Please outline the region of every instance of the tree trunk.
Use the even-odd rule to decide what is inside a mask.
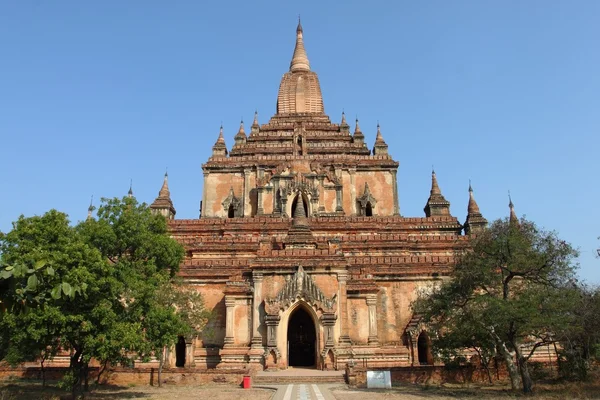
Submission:
[[[511,382],[511,386],[513,390],[519,390],[521,387],[521,376],[517,367],[514,362],[513,356],[508,349],[506,345],[500,338],[496,336],[495,340],[499,351],[505,361]]]
[[[107,368],[108,360],[107,360],[105,361],[104,361],[102,366],[99,372],[96,380],[96,384],[99,385],[101,380],[101,376]]]
[[[70,367],[73,378],[71,392],[73,400],[77,399],[78,386],[79,388],[81,381],[81,367],[79,359],[82,353],[77,349],[71,357],[70,363]]]
[[[517,356],[519,369],[522,381],[522,388],[524,393],[527,394],[531,393],[533,389],[533,382],[530,374],[528,368],[528,358],[523,356],[518,344],[514,346],[515,350]]]
[[[45,369],[44,365],[45,359],[42,355],[40,362],[41,370],[42,385],[45,389],[46,385]]]
[[[84,382],[84,391],[89,391],[89,363],[86,362],[83,366],[82,370],[83,374]]]
[[[163,353],[164,349],[161,349],[160,353],[159,351],[159,358],[158,356],[159,361],[158,376],[158,386],[161,387],[162,385],[162,370],[164,362],[164,357]]]

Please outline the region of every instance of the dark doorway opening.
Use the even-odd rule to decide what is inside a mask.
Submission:
[[[288,335],[288,366],[297,366],[312,367],[316,365],[316,359],[315,355],[316,347],[316,329],[312,318],[308,312],[303,308],[299,306],[292,314],[289,319],[287,335]]]
[[[235,212],[233,205],[234,204],[231,204],[228,209],[228,218],[234,218]]]
[[[417,341],[418,353],[418,360],[420,365],[426,365],[430,364],[431,359],[430,355],[429,342],[429,338],[426,332],[422,332],[419,336]]]
[[[293,217],[295,214],[296,208],[298,205],[300,203],[304,209],[305,215],[307,218],[308,216],[308,208],[306,203],[303,198],[302,194],[298,194],[293,201],[292,204],[291,216]]]
[[[365,216],[371,217],[372,216],[373,216],[371,203],[369,202],[368,202],[365,209]]]
[[[303,155],[302,142],[302,136],[299,136],[297,139],[297,147],[298,155]]]
[[[186,356],[186,344],[185,340],[183,336],[179,336],[178,341],[175,347],[176,353],[176,364],[175,362],[176,367],[183,367],[185,366]]]

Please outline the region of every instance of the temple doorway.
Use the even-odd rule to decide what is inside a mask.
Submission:
[[[417,343],[418,353],[418,361],[420,365],[428,365],[432,364],[432,357],[430,349],[430,342],[429,337],[427,333],[423,331],[418,337]]]
[[[176,367],[183,367],[185,366],[186,358],[186,344],[185,340],[183,336],[179,336],[178,341],[175,347],[176,359],[176,364],[175,362]]]
[[[316,330],[314,322],[310,315],[303,307],[299,307],[291,313],[289,321],[287,333],[288,343],[288,366],[295,366],[312,367],[316,366]]]

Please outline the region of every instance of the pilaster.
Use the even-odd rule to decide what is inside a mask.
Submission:
[[[368,345],[376,345],[380,342],[378,341],[377,326],[377,309],[376,311],[377,295],[375,294],[368,294],[366,297],[366,302],[368,307],[369,321],[369,328]]]
[[[250,180],[251,169],[245,167],[244,172],[244,184],[242,197],[242,216],[246,217],[250,216],[249,213],[250,208],[249,205],[249,193],[251,189]]]
[[[351,215],[356,215],[358,214],[356,208],[356,181],[355,183],[356,168],[350,168],[349,167],[348,172],[350,176],[350,185],[351,207]]]
[[[263,300],[262,297],[262,290],[263,274],[260,272],[253,272],[252,278],[253,280],[253,293],[252,316],[252,348],[263,348],[263,339],[260,330],[260,307]]]
[[[225,296],[226,314],[226,332],[224,340],[224,347],[230,347],[234,345],[235,339],[234,337],[235,333],[235,319],[234,321],[236,299]]]
[[[339,288],[339,298],[340,300],[338,305],[339,309],[339,316],[341,331],[339,340],[339,344],[343,346],[347,346],[351,343],[349,335],[348,326],[347,298],[347,271],[342,271],[337,273],[337,276]]]
[[[393,190],[394,210],[394,215],[399,216],[400,214],[399,203],[399,199],[397,181],[397,170],[393,169],[392,172]]]

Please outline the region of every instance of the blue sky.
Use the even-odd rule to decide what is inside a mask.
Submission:
[[[279,80],[288,68],[294,45],[297,15],[301,13],[306,47],[313,71],[319,74],[327,113],[338,122],[343,109],[352,121],[357,114],[370,148],[374,142],[377,120],[393,157],[400,162],[398,178],[401,214],[421,217],[429,193],[431,165],[435,166],[442,192],[451,203],[451,213],[464,222],[470,178],[482,213],[490,220],[506,216],[509,189],[518,213],[553,231],[580,249],[581,278],[600,284],[600,260],[594,257],[600,234],[599,128],[600,124],[600,1],[510,1],[253,1],[48,1],[8,0],[0,3],[0,158],[3,162],[0,231],[8,231],[20,214],[35,215],[54,207],[69,214],[74,222],[85,218],[91,194],[98,198],[125,195],[131,178],[136,197],[150,203],[156,196],[168,166],[171,192],[178,218],[197,218],[202,189],[201,165],[208,157],[222,121],[229,149],[242,117],[249,127],[255,108],[263,124],[274,114]]]

